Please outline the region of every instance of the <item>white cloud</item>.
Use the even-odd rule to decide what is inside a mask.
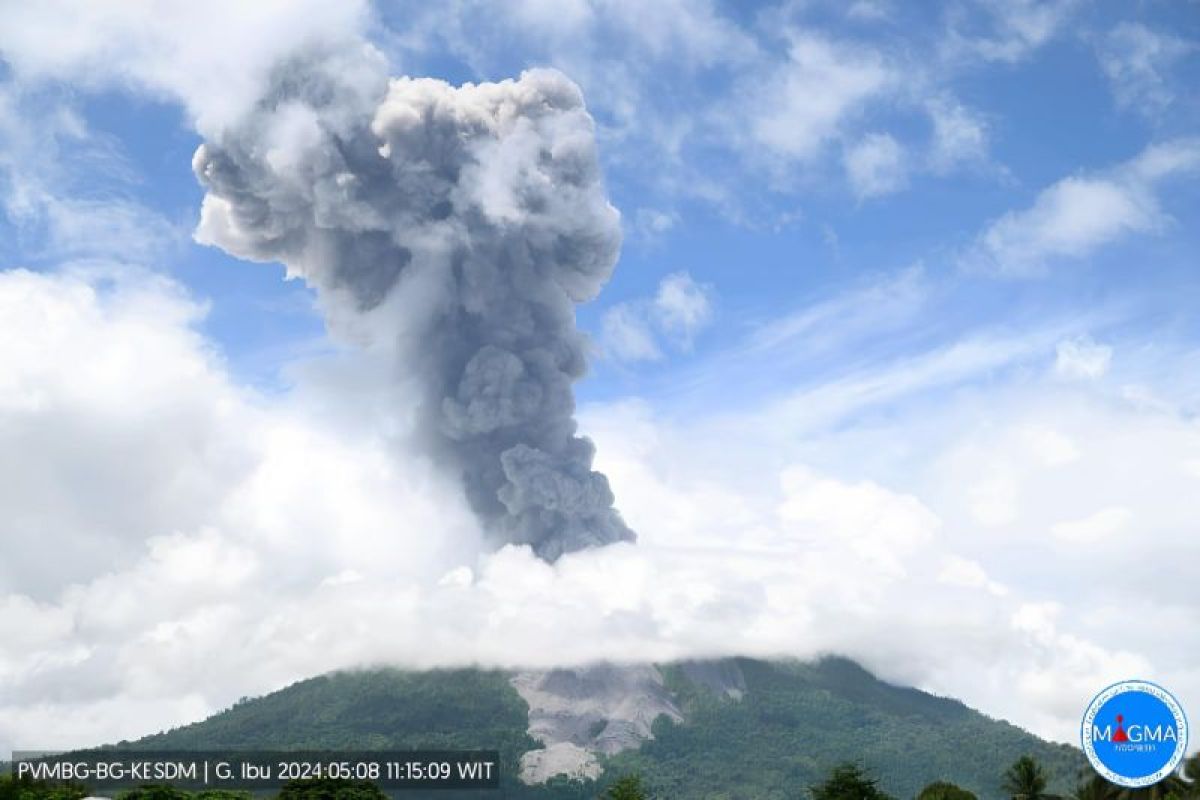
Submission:
[[[983,334],[965,336],[951,343],[902,358],[858,361],[852,367],[822,376],[772,402],[772,421],[786,420],[791,434],[804,434],[898,403],[967,385],[990,373],[1004,371],[1044,353],[1050,342],[1057,338],[1055,329],[1031,331],[1025,336],[999,336]]]
[[[804,544],[808,553],[817,553],[829,548],[847,547],[856,556],[887,575],[904,575],[907,556],[933,539],[940,525],[939,519],[913,496],[900,495],[870,482],[848,484],[820,476],[804,465],[784,469],[781,478],[785,498],[778,511],[783,522],[801,525],[816,532],[816,536]]]
[[[672,196],[681,193],[721,202],[729,193],[721,181],[697,168],[685,152],[695,142],[713,136],[712,112],[731,100],[726,93],[714,93],[707,80],[713,75],[730,76],[756,69],[764,54],[754,36],[711,0],[672,0],[651,4],[617,0],[573,0],[567,4],[530,0],[514,3],[497,3],[492,0],[467,0],[451,5],[401,1],[389,7],[396,13],[396,30],[380,32],[384,45],[408,71],[435,70],[448,54],[468,65],[478,79],[516,73],[531,67],[555,66],[581,86],[598,124],[598,134],[610,170],[622,169],[641,186]],[[482,17],[491,23],[482,29],[477,23]]]
[[[865,22],[875,22],[891,18],[893,9],[887,0],[855,0],[846,9],[847,18]]]
[[[577,0],[564,15],[563,4],[541,0],[524,0],[516,5],[517,11],[513,24],[514,28],[533,26],[535,30],[549,28],[557,32],[563,45],[580,41],[593,41],[596,31],[605,25],[617,28],[634,48],[651,57],[681,59],[705,65],[744,54],[750,43],[732,22],[721,16],[715,4],[706,0],[691,2],[668,0],[651,6],[631,0]]]
[[[1173,66],[1195,48],[1184,40],[1166,33],[1158,33],[1139,23],[1123,22],[1112,29],[1100,42],[1097,54],[1102,69],[1109,81],[1118,106],[1152,117],[1159,115],[1173,103],[1176,97],[1176,90],[1170,72]]]
[[[1064,28],[1080,5],[1079,0],[974,0],[971,4],[983,17],[985,30],[979,33],[964,33],[955,26],[951,27],[946,45],[947,56],[958,59],[996,61],[1010,63],[1018,62],[1049,42]]]
[[[83,200],[46,194],[39,198],[38,218],[45,226],[46,247],[42,254],[56,258],[79,258],[91,256],[108,256],[135,263],[145,263],[187,241],[185,226],[175,225],[138,203],[124,200]]]
[[[929,155],[929,166],[935,174],[944,174],[962,164],[981,163],[987,159],[989,133],[987,124],[981,116],[950,97],[943,96],[930,99],[925,106],[933,126],[933,137]]]
[[[1008,592],[1008,588],[990,579],[982,566],[974,561],[957,556],[948,556],[943,559],[941,570],[938,574],[938,580],[949,585],[977,589],[984,589],[996,596],[1005,596]]]
[[[890,194],[904,187],[907,179],[906,155],[902,147],[892,136],[884,133],[873,133],[865,136],[844,152],[844,164],[851,188],[860,199]]]
[[[660,328],[682,346],[689,347],[694,336],[712,320],[711,288],[697,284],[688,272],[677,272],[666,276],[660,283],[652,305]]]
[[[336,602],[322,605],[321,583],[350,569],[364,576],[367,586],[403,587],[436,564],[455,565],[479,547],[473,518],[420,460],[394,461],[395,446],[366,430],[325,425],[313,413],[322,405],[297,396],[278,406],[232,384],[220,359],[194,329],[205,309],[167,280],[131,270],[39,274],[11,269],[0,276],[0,408],[0,503],[4,508],[5,557],[0,564],[0,628],[12,634],[0,647],[0,740],[5,746],[57,737],[73,745],[133,735],[215,709],[242,679],[266,689],[296,674],[285,638],[275,639],[272,626],[294,627],[293,614],[335,613]],[[265,662],[214,667],[211,656],[237,635],[248,653],[263,645]]]
[[[1108,373],[1112,358],[1112,348],[1098,343],[1086,336],[1060,341],[1056,347],[1055,372],[1061,377],[1072,379],[1098,379]]]
[[[1060,539],[1076,544],[1087,545],[1095,543],[1127,531],[1128,526],[1134,517],[1128,508],[1116,506],[1103,509],[1083,518],[1055,523],[1051,527],[1051,533]]]
[[[142,263],[159,257],[188,238],[183,228],[126,196],[135,179],[123,156],[107,138],[89,129],[71,106],[11,83],[0,83],[0,206],[15,229],[22,252],[43,259],[106,259]],[[87,194],[83,194],[82,176],[88,176]]]
[[[1008,470],[1000,469],[990,474],[986,474],[977,482],[964,486],[966,492],[965,497],[973,519],[979,525],[990,528],[997,528],[1010,524],[1019,517],[1020,509],[1017,483]]]
[[[639,208],[634,215],[635,230],[648,239],[653,239],[667,233],[679,223],[678,213],[651,208]]]
[[[367,4],[358,0],[331,4],[317,1],[267,0],[251,3],[227,0],[202,4],[145,0],[107,4],[75,0],[54,0],[33,5],[0,3],[0,53],[21,79],[57,78],[93,88],[134,86],[184,103],[201,132],[213,133],[243,112],[258,96],[265,78],[281,57],[303,48],[330,42],[344,42],[358,36],[366,22]]]
[[[712,289],[698,283],[685,271],[668,274],[661,280],[653,299],[640,299],[617,304],[606,312],[602,321],[603,349],[611,356],[624,361],[655,361],[664,358],[667,345],[676,350],[690,351],[695,336],[712,320]]]
[[[1012,624],[1015,629],[1031,634],[1041,643],[1045,644],[1050,642],[1055,634],[1056,622],[1062,611],[1061,605],[1054,602],[1031,603],[1023,603],[1014,613],[1012,617]]]
[[[1053,381],[1042,371],[1013,379],[1008,367],[1046,359],[1071,331],[1048,329],[1009,338],[980,334],[886,363],[853,363],[740,415],[679,420],[637,403],[593,408],[582,419],[641,544],[572,554],[549,566],[519,547],[488,554],[458,492],[404,445],[412,402],[372,379],[386,354],[368,352],[307,365],[292,393],[266,398],[235,384],[214,347],[196,332],[205,306],[168,281],[131,271],[38,273],[0,271],[0,481],[6,551],[0,566],[0,751],[14,744],[94,744],[201,717],[237,698],[332,668],[381,661],[410,665],[568,663],[605,656],[650,660],[719,653],[805,656],[832,649],[859,658],[891,679],[915,682],[1064,739],[1072,736],[1080,704],[1109,679],[1153,671],[1163,682],[1200,697],[1200,679],[1189,659],[1200,643],[1186,625],[1146,626],[1132,640],[1119,612],[1132,606],[1186,621],[1199,558],[1185,497],[1194,495],[1200,431],[1164,390],[1154,403],[1130,403],[1106,385],[1107,349],[1080,339],[1057,353],[1056,372],[1090,381]],[[147,21],[145,8],[56,3],[0,15],[0,41],[21,75],[73,76],[109,85],[130,81],[185,100],[203,126],[218,125],[250,92],[262,65],[219,56],[205,41],[248,53],[247,40],[281,47],[356,29],[357,6],[300,10],[278,3],[169,9]],[[852,135],[867,104],[894,84],[882,56],[806,33],[793,39],[786,64],[754,64],[773,79],[754,132],[787,161],[803,161]],[[1052,189],[988,242],[1033,264],[1058,255],[1084,255],[1126,231],[1153,229],[1165,220],[1151,191],[1158,180],[1196,167],[1197,148],[1179,141],[1152,148],[1113,173]],[[929,292],[917,276],[864,289],[871,310],[836,300],[767,327],[739,355],[827,352],[920,315]],[[697,65],[725,56],[719,44],[740,40],[704,3],[657,12],[634,44],[654,64],[681,49]],[[689,339],[710,316],[711,297],[685,275],[626,309],[651,340],[633,343],[646,353]],[[600,16],[599,5],[526,2],[517,18],[565,52]],[[1062,23],[1028,4],[1012,4],[992,56],[1013,58],[1048,40]],[[638,120],[645,98],[618,79],[604,99],[617,121]],[[969,153],[977,136],[950,112],[945,153]],[[1125,572],[1153,546],[1178,556],[1138,574]],[[59,227],[75,242],[96,235],[75,216]],[[612,58],[588,61],[599,86]],[[138,223],[110,216],[126,241]],[[635,3],[619,17],[636,29]]]
[[[987,229],[981,240],[983,250],[993,258],[1002,271],[1021,273],[1037,269],[1048,259],[1066,256],[1080,257],[1127,234],[1154,230],[1159,224],[1159,216],[1151,198],[1134,189],[1103,178],[1094,179],[1071,177],[1060,181],[1041,193],[1030,210],[1007,214]]]
[[[397,29],[379,34],[406,70],[437,69],[449,52],[483,80],[535,66],[555,65],[580,84],[597,119],[609,173],[656,195],[701,199],[740,224],[762,224],[762,186],[791,193],[839,162],[842,150],[878,124],[879,116],[930,116],[936,129],[929,154],[920,153],[924,144],[900,135],[912,127],[905,118],[889,133],[913,155],[912,173],[922,167],[940,175],[974,163],[986,149],[986,125],[955,98],[950,84],[964,65],[940,57],[923,24],[895,16],[896,4],[872,0],[837,6],[847,20],[834,20],[819,3],[772,3],[748,16],[712,0],[676,0],[648,5],[621,0],[582,0],[561,4],[530,0],[500,5],[491,0],[466,0],[447,7],[402,0],[388,7]],[[1050,19],[1061,19],[1036,5],[988,3],[996,38],[1038,46],[1049,36]],[[889,20],[886,43],[874,45],[847,35],[845,21],[860,33]],[[480,28],[476,20],[487,17],[493,24]]]
[[[623,361],[649,361],[662,359],[663,355],[648,321],[634,304],[624,303],[614,306],[605,313],[602,323],[603,344],[605,352]]]
[[[739,418],[654,420],[643,407],[594,410],[583,419],[604,445],[604,463],[628,517],[653,533],[655,544],[721,545],[732,572],[751,551],[792,540],[807,568],[803,579],[817,595],[834,592],[828,604],[807,594],[806,605],[786,616],[797,629],[809,623],[832,648],[852,653],[888,675],[966,699],[970,704],[1069,742],[1077,730],[1079,708],[1099,688],[1131,671],[1154,674],[1183,693],[1200,690],[1186,653],[1194,644],[1168,643],[1175,630],[1130,643],[1123,619],[1094,623],[1093,610],[1146,602],[1156,615],[1187,608],[1197,545],[1188,535],[1187,511],[1175,501],[1195,479],[1178,468],[1181,454],[1198,452],[1200,433],[1184,414],[1124,406],[1116,389],[1091,383],[1063,385],[1046,376],[1045,382],[989,379],[987,392],[940,393],[923,402],[891,405],[887,423],[861,413],[798,436],[787,407],[755,408]],[[969,487],[991,482],[999,510],[988,520],[976,519]],[[1143,570],[1147,549],[1179,552],[1170,567]],[[777,521],[766,512],[773,504],[766,477],[778,464],[784,495],[775,502]],[[1113,531],[1096,548],[1062,536]],[[829,569],[845,584],[839,589],[824,587],[820,577]],[[1111,497],[1111,510],[1096,516],[1095,497]]]
[[[910,322],[925,308],[930,295],[930,287],[920,265],[882,276],[874,276],[863,285],[774,320],[758,328],[750,337],[748,346],[738,350],[735,357],[770,352],[773,358],[779,359],[790,353],[798,353],[805,358],[839,347],[851,346],[864,340],[878,338],[881,331],[893,330]]]
[[[641,542],[571,554],[551,566],[512,546],[489,555],[460,496],[404,446],[406,399],[370,380],[384,354],[362,353],[309,369],[291,394],[267,399],[236,386],[195,326],[204,309],[169,282],[139,274],[43,274],[0,272],[0,358],[0,454],[6,524],[23,526],[7,539],[0,591],[0,746],[32,741],[55,747],[118,739],[203,716],[230,702],[324,670],[360,664],[571,663],[605,657],[657,660],[718,653],[811,655],[830,650],[850,654],[891,679],[915,682],[1065,739],[1077,722],[1077,708],[1104,680],[1153,663],[1160,678],[1183,691],[1198,690],[1181,659],[1194,645],[1172,629],[1170,646],[1126,645],[1115,627],[1080,628],[1081,613],[1135,596],[1168,609],[1187,598],[1171,590],[1200,563],[1179,495],[1196,480],[1178,467],[1200,451],[1200,434],[1182,417],[1112,403],[1096,384],[991,384],[988,394],[910,405],[885,426],[839,423],[795,437],[788,404],[753,408],[743,417],[669,419],[638,403],[587,408],[582,427],[600,441],[600,462]],[[1096,495],[1125,510],[1140,536],[1110,536],[1104,549],[1073,550],[1065,560],[1052,525],[1093,515]],[[999,529],[982,528],[963,512],[961,488],[993,473],[998,464],[1012,471],[1022,502]],[[1096,588],[1093,581],[1142,556],[1150,542],[1179,554],[1150,575]],[[1062,420],[1063,400],[1041,395],[1070,389],[1073,414]],[[1137,464],[1135,480],[1110,465]],[[1087,442],[1065,459],[1066,442]]]
[[[1039,459],[1045,466],[1058,466],[1072,463],[1080,457],[1080,450],[1073,440],[1059,431],[1049,427],[1039,426],[1032,426],[1021,431],[1021,437],[1028,448],[1030,453]]]
[[[1030,208],[1005,214],[990,224],[979,236],[975,245],[964,259],[967,264],[1016,276],[1038,274],[1056,259],[1086,257],[1105,245],[1111,244],[1131,234],[1157,232],[1167,225],[1169,218],[1160,208],[1155,190],[1158,182],[1172,176],[1194,172],[1200,167],[1200,143],[1192,139],[1181,139],[1150,146],[1134,159],[1105,174],[1092,176],[1071,176],[1054,183],[1039,194]]]
[[[843,42],[837,42],[809,32],[791,31],[789,35],[788,59],[753,97],[754,106],[749,120],[755,140],[780,156],[801,161],[817,158],[826,144],[840,136],[843,124],[870,99],[885,89],[894,77],[878,54]]]
[[[216,133],[255,100],[268,74],[281,57],[317,47],[345,47],[344,78],[360,72],[365,92],[373,86],[372,75],[349,62],[374,63],[367,36],[408,72],[432,71],[448,57],[460,60],[479,79],[517,73],[526,67],[554,65],[580,83],[599,123],[599,134],[609,169],[669,199],[682,194],[705,200],[739,221],[760,218],[743,207],[763,180],[743,181],[745,169],[761,170],[787,184],[796,168],[813,169],[862,136],[862,121],[880,107],[930,115],[936,128],[928,165],[938,175],[970,162],[983,146],[979,121],[957,102],[918,45],[905,57],[834,36],[796,10],[777,9],[779,27],[743,22],[711,0],[671,0],[650,5],[622,0],[573,0],[569,3],[464,1],[450,6],[405,1],[377,11],[365,0],[335,4],[273,0],[250,4],[224,0],[200,8],[185,2],[98,4],[72,0],[54,0],[31,9],[0,8],[0,49],[22,83],[57,78],[88,89],[117,87],[181,102],[202,134]],[[904,182],[893,168],[860,185],[863,196],[896,191]],[[1022,20],[1039,14],[1028,10],[999,13],[1004,28],[1031,33],[1039,26]],[[859,3],[847,10],[854,19],[881,19],[887,4]],[[651,232],[661,220],[647,219],[638,229]],[[395,31],[378,23],[394,15]],[[777,36],[787,39],[786,53],[779,52]],[[729,158],[706,158],[715,149]],[[915,154],[918,145],[905,141],[904,147]]]

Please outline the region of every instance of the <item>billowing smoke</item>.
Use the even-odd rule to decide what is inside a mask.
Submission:
[[[245,118],[198,148],[193,168],[207,191],[198,237],[243,258],[281,262],[316,288],[331,317],[361,321],[372,335],[405,339],[397,375],[414,376],[421,388],[423,423],[434,452],[460,474],[469,504],[499,541],[530,544],[540,557],[553,561],[565,552],[635,538],[617,513],[607,477],[592,469],[594,445],[577,433],[572,385],[586,370],[586,340],[575,324],[575,305],[593,298],[611,274],[620,246],[619,214],[606,200],[595,150],[594,127],[577,87],[559,72],[528,71],[517,80],[453,87],[437,79],[389,79],[375,54],[364,51],[300,58],[280,66],[265,95]]]

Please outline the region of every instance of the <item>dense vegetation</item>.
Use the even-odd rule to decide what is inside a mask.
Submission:
[[[881,789],[894,796],[911,798],[932,781],[949,780],[983,798],[1000,798],[1004,768],[1023,755],[1033,755],[1042,763],[1055,791],[1066,792],[1085,765],[1082,754],[1072,747],[1049,744],[1009,724],[988,718],[955,701],[880,682],[852,661],[827,658],[814,664],[738,661],[747,682],[747,694],[739,703],[721,699],[685,682],[677,670],[667,670],[668,681],[684,705],[687,722],[676,726],[663,717],[654,725],[655,738],[637,751],[620,754],[610,764],[618,771],[644,774],[649,788],[667,798],[704,796],[713,800],[794,798],[797,786],[811,786],[836,765],[850,759],[879,777]]]
[[[1049,744],[1009,724],[987,718],[957,702],[881,682],[850,660],[827,659],[814,663],[737,660],[746,681],[746,696],[735,702],[690,683],[676,667],[663,668],[669,685],[687,717],[681,725],[661,717],[654,725],[655,739],[606,761],[604,778],[597,782],[573,782],[559,778],[542,787],[525,787],[515,779],[520,754],[539,745],[526,734],[527,708],[503,672],[470,669],[421,672],[378,670],[339,673],[303,681],[267,696],[243,702],[202,722],[159,734],[122,746],[166,750],[274,749],[487,749],[501,752],[503,793],[430,793],[441,800],[459,796],[553,800],[592,800],[610,790],[621,776],[640,775],[640,791],[663,800],[768,800],[800,797],[847,760],[879,778],[878,791],[897,798],[913,798],[932,782],[948,781],[983,800],[1004,797],[1005,771],[1025,754],[1037,759],[1052,794],[1068,794],[1084,768],[1082,754],[1072,747]],[[931,794],[926,800],[968,800],[963,794]],[[404,793],[403,797],[415,800],[423,793]]]
[[[503,672],[468,669],[413,672],[386,669],[335,673],[306,680],[264,697],[241,702],[207,720],[121,745],[146,749],[202,750],[229,749],[371,749],[490,750],[520,753],[539,745],[526,734],[527,708]]]

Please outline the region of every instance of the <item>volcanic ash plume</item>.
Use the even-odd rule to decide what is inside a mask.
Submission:
[[[280,261],[315,287],[330,318],[400,342],[402,377],[415,376],[424,396],[422,411],[435,453],[461,474],[467,498],[490,532],[503,541],[530,544],[540,557],[553,561],[565,552],[635,538],[615,510],[607,478],[592,469],[594,445],[576,433],[572,383],[586,372],[585,339],[575,326],[574,305],[593,298],[610,275],[620,247],[619,213],[606,201],[595,151],[593,124],[576,86],[556,71],[529,71],[515,81],[455,87],[433,79],[387,79],[375,62],[365,56],[346,65],[324,58],[288,64],[250,115],[197,149],[193,168],[207,191],[197,238],[246,259]]]

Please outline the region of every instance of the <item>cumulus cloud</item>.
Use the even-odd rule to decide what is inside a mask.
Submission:
[[[368,4],[359,0],[330,4],[316,1],[266,0],[250,4],[229,0],[203,4],[138,1],[103,5],[79,0],[53,0],[33,8],[15,3],[0,4],[0,50],[11,67],[22,77],[64,79],[93,88],[136,87],[184,104],[201,133],[213,133],[241,116],[258,98],[263,83],[281,57],[319,42],[354,42],[367,23]]]
[[[982,236],[983,249],[1003,271],[1022,272],[1038,268],[1049,258],[1067,256],[1082,256],[1126,234],[1153,230],[1160,220],[1149,197],[1111,180],[1070,177],[1060,181],[1041,193],[1028,211],[1011,213],[994,223]]]
[[[902,147],[892,136],[882,133],[872,133],[864,137],[844,152],[844,164],[851,187],[857,196],[862,199],[893,193],[903,187],[907,179],[906,156]]]
[[[1158,184],[1167,178],[1194,173],[1200,166],[1200,143],[1193,139],[1179,139],[1152,145],[1132,160],[1102,174],[1068,176],[1044,189],[1027,209],[1008,213],[993,221],[980,235],[965,260],[967,264],[1014,276],[1037,275],[1057,259],[1086,257],[1100,248],[1133,234],[1156,232],[1168,224],[1170,218],[1161,208],[1157,194]]]
[[[667,275],[661,280],[654,297],[618,303],[606,312],[602,324],[603,346],[608,354],[622,361],[655,361],[663,358],[667,347],[678,350],[691,350],[696,335],[711,322],[713,312],[712,289],[695,281],[685,270]]]
[[[1159,677],[1185,693],[1198,690],[1179,658],[1191,644],[1123,643],[1120,622],[1085,624],[1089,612],[1153,598],[1166,611],[1188,601],[1184,590],[1195,544],[1177,498],[1196,478],[1178,467],[1200,454],[1197,432],[1181,417],[1078,393],[1063,421],[1043,391],[1091,392],[1092,383],[994,386],[983,401],[965,398],[929,414],[918,404],[887,428],[834,425],[824,434],[781,438],[793,406],[758,407],[746,417],[675,420],[639,403],[587,408],[585,425],[603,444],[600,459],[643,541],[571,553],[548,565],[523,545],[492,550],[462,491],[412,445],[419,394],[405,395],[378,368],[387,351],[340,354],[336,365],[312,363],[290,394],[268,398],[236,385],[213,347],[195,331],[205,308],[172,283],[137,272],[36,274],[17,270],[0,274],[0,337],[21,347],[0,350],[0,471],[7,524],[21,526],[7,541],[0,601],[0,746],[93,744],[195,719],[250,694],[328,669],[384,662],[420,667],[451,664],[547,665],[611,658],[645,661],[694,656],[848,653],[890,678],[936,689],[1065,739],[1077,721],[1072,701],[1130,670]],[[964,507],[961,487],[990,475],[998,464],[1011,473],[1014,509],[994,528],[980,527]],[[1107,535],[1102,549],[1061,551],[1097,529],[1095,496],[1127,510],[1140,536]],[[1149,540],[1181,556],[1115,587],[1092,587],[1090,575],[1116,574]],[[1118,463],[1137,464],[1138,481],[1110,469]],[[911,456],[882,468],[881,453]]]
[[[395,586],[439,563],[451,566],[479,547],[479,532],[457,493],[417,458],[396,461],[388,441],[370,437],[370,424],[357,432],[315,425],[296,405],[266,408],[263,399],[231,383],[220,358],[194,329],[206,311],[172,282],[132,270],[47,275],[11,269],[0,274],[0,327],[9,345],[0,350],[0,498],[5,508],[5,558],[0,566],[0,627],[13,635],[0,650],[0,739],[7,745],[28,744],[59,729],[79,745],[114,736],[113,718],[153,727],[212,707],[199,699],[216,685],[199,674],[212,671],[218,683],[234,679],[213,653],[232,653],[223,643],[256,614],[286,608],[292,591],[318,605],[321,581],[347,570]],[[251,640],[270,631],[241,629]]]
[[[1184,612],[1196,546],[1177,498],[1195,479],[1179,467],[1179,459],[1200,447],[1197,431],[1184,410],[1145,409],[1120,401],[1118,386],[1056,383],[1048,375],[1045,383],[990,381],[988,392],[941,393],[913,403],[886,424],[861,414],[798,436],[778,432],[801,430],[789,417],[805,413],[802,404],[757,409],[745,418],[722,417],[711,429],[691,418],[675,427],[636,408],[606,409],[603,425],[587,419],[606,446],[611,472],[633,522],[655,514],[654,542],[705,541],[709,531],[736,525],[747,551],[761,547],[792,525],[810,569],[802,580],[820,583],[820,569],[832,569],[844,583],[836,610],[809,596],[803,611],[833,648],[855,653],[891,676],[952,693],[978,706],[1069,742],[1077,729],[1079,709],[1107,677],[1141,669],[1190,694],[1200,690],[1186,653],[1193,644],[1167,643],[1173,632],[1131,643],[1120,620],[1096,621],[1096,612],[1143,604],[1166,616]],[[1007,496],[1004,514],[978,520],[968,487],[999,479]],[[1156,567],[1144,569],[1146,546],[1184,554],[1163,575]],[[764,473],[776,465],[783,497],[774,495]],[[972,655],[931,655],[943,648],[965,647]],[[858,584],[859,569],[871,573],[872,585]],[[1060,413],[1066,404],[1074,410],[1067,420]],[[924,604],[946,603],[929,613]],[[799,608],[789,624],[801,625]],[[1122,575],[1116,583],[1096,577]],[[775,519],[763,512],[774,503]]]

